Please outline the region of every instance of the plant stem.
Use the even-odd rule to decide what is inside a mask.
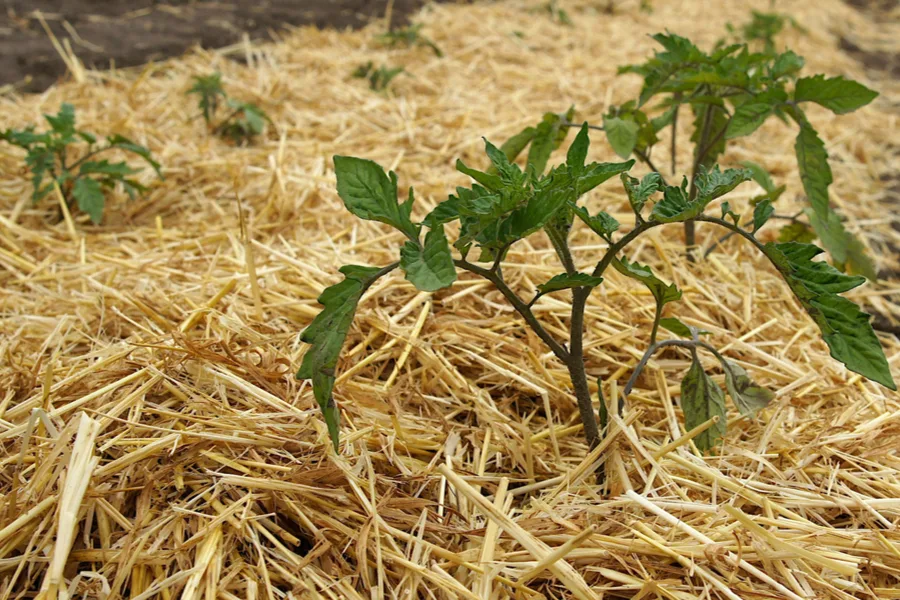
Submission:
[[[561,361],[568,363],[571,354],[545,330],[537,319],[531,309],[496,273],[473,264],[463,259],[453,260],[458,267],[478,275],[489,281],[504,295],[514,308],[524,319],[532,329]]]
[[[567,364],[586,438],[590,448],[595,448],[600,441],[600,433],[597,417],[594,411],[586,375],[583,352],[584,314],[587,300],[591,292],[591,288],[573,288],[573,300],[570,327],[570,355]]]

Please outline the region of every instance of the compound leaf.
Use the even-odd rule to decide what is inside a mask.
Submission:
[[[456,271],[449,244],[445,235],[443,225],[436,225],[426,233],[423,247],[416,242],[407,241],[401,249],[400,267],[406,272],[406,278],[420,291],[432,292],[450,286],[456,279]]]
[[[801,78],[797,80],[794,96],[796,102],[810,101],[818,104],[837,114],[845,114],[856,110],[868,104],[877,97],[878,93],[855,81],[846,79],[841,76],[828,78],[821,74],[811,77]]]
[[[689,431],[701,425],[715,416],[719,417],[719,421],[692,439],[700,451],[707,451],[713,448],[726,433],[725,397],[722,390],[704,371],[695,354],[690,368],[681,383],[681,405],[685,419],[685,428]]]
[[[618,221],[610,215],[604,211],[599,212],[596,216],[592,216],[585,207],[575,206],[573,209],[575,214],[596,233],[605,239],[610,240],[611,235],[618,229],[620,225]]]
[[[664,189],[664,195],[663,200],[657,203],[651,212],[650,219],[663,223],[671,223],[684,221],[694,218],[703,212],[704,206],[701,202],[689,200],[685,189],[684,183],[682,187],[668,186]]]
[[[623,173],[620,176],[622,182],[625,189],[631,206],[636,215],[640,215],[642,208],[652,195],[658,191],[663,186],[661,176],[656,172],[651,172],[646,175],[640,180]]]

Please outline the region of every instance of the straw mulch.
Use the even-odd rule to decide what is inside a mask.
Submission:
[[[398,171],[402,186],[415,185],[420,216],[465,179],[452,168],[456,157],[483,166],[481,135],[499,142],[547,112],[577,106],[580,117],[594,120],[637,90],[634,77],[615,77],[615,66],[643,59],[654,47],[647,34],[668,28],[712,45],[727,21],[745,22],[750,12],[746,2],[724,2],[719,14],[706,2],[655,2],[651,15],[624,1],[613,17],[577,2],[563,3],[576,25],[561,27],[523,1],[428,8],[418,18],[447,55],[438,60],[427,49],[385,50],[372,42],[378,26],[357,33],[302,29],[273,45],[202,52],[130,72],[85,72],[73,63],[74,79],[37,96],[0,99],[0,127],[33,124],[64,101],[75,103],[80,126],[97,133],[120,132],[150,146],[165,167],[166,179],[136,203],[117,197],[103,227],[58,221],[53,203],[31,207],[29,179],[16,150],[0,147],[0,436],[4,449],[0,514],[0,586],[3,598],[257,599],[306,598],[820,598],[900,598],[900,398],[832,361],[816,329],[769,266],[735,239],[697,265],[684,265],[678,228],[654,231],[630,252],[686,292],[673,314],[713,332],[710,340],[778,394],[756,423],[732,415],[722,452],[703,458],[684,437],[677,401],[687,357],[677,349],[652,361],[604,448],[610,485],[605,495],[594,479],[565,370],[484,282],[467,277],[436,295],[420,294],[397,273],[377,285],[364,298],[341,365],[336,394],[344,412],[341,453],[333,453],[308,384],[292,378],[305,349],[297,335],[319,310],[315,298],[346,263],[383,265],[393,260],[400,237],[380,225],[349,218],[334,191],[333,153],[361,155]],[[834,160],[833,200],[865,238],[886,274],[897,269],[895,207],[882,203],[896,171],[897,84],[871,78],[837,46],[839,36],[896,49],[896,26],[872,21],[837,0],[779,3],[807,27],[808,33],[786,31],[781,40],[807,58],[808,71],[852,75],[884,92],[873,106],[839,118],[811,111]],[[636,284],[612,273],[588,306],[588,370],[614,399],[646,345],[653,300]],[[220,69],[232,95],[262,104],[279,129],[251,148],[236,148],[205,133],[185,92],[191,75]],[[789,188],[786,213],[799,192],[791,129],[772,122],[726,158],[762,162]],[[539,235],[516,246],[503,267],[507,278],[524,294],[559,271],[548,243]],[[390,94],[375,94],[348,74],[364,60],[407,66]],[[892,319],[899,286],[889,278],[851,296]],[[592,211],[604,206],[628,224],[628,207],[615,181],[587,199]],[[564,331],[567,300],[562,294],[541,301],[536,310],[553,333]],[[591,265],[604,246],[579,228],[574,238],[579,266]],[[728,198],[741,211],[757,190],[746,184]],[[613,160],[607,144],[595,135],[591,159]],[[897,366],[900,342],[884,335],[887,356]],[[700,239],[708,245],[719,233],[701,226]],[[687,166],[690,149],[681,143],[678,167]]]

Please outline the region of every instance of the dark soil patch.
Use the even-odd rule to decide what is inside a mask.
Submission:
[[[46,89],[66,73],[66,68],[34,13],[39,9],[56,37],[70,39],[75,53],[87,67],[103,69],[114,63],[118,67],[134,66],[180,54],[196,44],[206,48],[217,48],[238,42],[245,31],[254,39],[265,39],[285,26],[314,25],[319,27],[358,28],[373,19],[384,18],[388,0],[239,0],[216,2],[185,0],[4,0],[0,17],[0,85],[15,84],[20,91],[37,92]],[[409,15],[424,4],[426,0],[393,0],[392,25],[407,23]]]

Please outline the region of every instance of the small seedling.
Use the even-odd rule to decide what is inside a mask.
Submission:
[[[199,96],[198,105],[201,111],[201,115],[211,132],[231,139],[235,144],[250,143],[254,137],[263,133],[266,122],[272,123],[265,112],[255,104],[236,100],[229,98],[222,85],[220,72],[205,76],[193,76],[194,84],[187,93]],[[216,122],[217,111],[224,105],[228,112],[224,118]]]
[[[682,291],[658,278],[650,268],[624,256],[630,245],[650,229],[693,219],[731,231],[764,255],[784,278],[793,294],[819,327],[833,357],[861,375],[895,390],[888,362],[867,318],[852,301],[838,295],[862,284],[865,278],[846,275],[825,263],[811,260],[822,251],[814,245],[798,243],[763,243],[754,235],[772,214],[761,210],[746,227],[724,204],[721,217],[705,214],[708,206],[753,176],[749,169],[701,169],[692,184],[697,193],[690,195],[686,177],[680,186],[667,186],[657,172],[637,179],[627,173],[635,161],[585,164],[589,147],[588,126],[585,122],[568,151],[566,161],[543,175],[548,153],[542,148],[561,143],[563,117],[552,114],[503,149],[486,142],[486,153],[493,167],[481,172],[457,160],[457,169],[476,181],[469,187],[461,187],[420,221],[413,220],[414,191],[411,187],[399,202],[397,175],[366,159],[334,156],[337,192],[348,210],[359,218],[385,223],[406,238],[398,250],[399,260],[386,266],[342,266],[344,280],[326,289],[318,298],[324,309],[301,334],[301,340],[309,344],[296,377],[310,380],[333,444],[338,449],[339,411],[333,397],[338,360],[361,297],[374,282],[398,268],[419,291],[432,292],[452,286],[460,269],[492,283],[568,371],[589,446],[596,447],[609,412],[601,392],[598,410],[593,407],[584,360],[585,308],[593,289],[602,284],[609,267],[649,288],[656,305],[648,347],[625,387],[617,412],[653,353],[670,346],[689,350],[692,364],[682,382],[681,404],[687,429],[710,425],[692,440],[702,450],[712,449],[726,433],[725,393],[704,370],[697,355],[706,351],[719,361],[729,395],[742,414],[752,415],[770,401],[774,394],[754,383],[745,369],[699,338],[704,333],[673,317],[663,318],[666,307],[680,299]],[[551,241],[563,271],[532,291],[530,300],[506,281],[500,265],[513,245],[542,230]],[[593,215],[578,199],[615,175],[620,177],[635,218],[631,230],[621,236],[619,222],[604,210]],[[568,240],[576,219],[598,236],[608,248],[588,272],[577,269]],[[542,324],[533,307],[544,295],[571,292],[571,310],[567,339]],[[531,147],[525,171],[507,157],[521,152],[528,143]],[[660,327],[686,339],[656,340]],[[445,226],[458,223],[458,234],[451,246]]]
[[[543,12],[548,14],[552,20],[562,25],[569,26],[573,25],[573,22],[566,11],[559,7],[557,0],[551,0],[530,10],[533,12]]]
[[[378,35],[377,39],[386,46],[393,47],[400,45],[408,47],[421,46],[430,48],[437,58],[443,57],[443,53],[439,47],[429,38],[420,33],[422,26],[421,24],[416,24],[394,30]]]
[[[765,13],[753,10],[750,22],[745,24],[738,29],[729,23],[726,27],[730,34],[739,34],[747,43],[761,42],[766,53],[772,54],[776,53],[775,37],[783,30],[786,24],[790,24],[794,29],[802,33],[807,31],[790,15],[779,13]]]
[[[767,119],[774,116],[786,123],[793,121],[798,127],[795,150],[799,175],[810,205],[805,214],[809,224],[839,267],[875,279],[875,268],[862,243],[846,229],[830,203],[828,189],[833,180],[825,145],[802,108],[812,102],[840,115],[854,111],[870,103],[878,94],[859,83],[842,77],[797,77],[804,64],[804,59],[790,50],[776,54],[754,53],[744,44],[733,44],[706,54],[686,38],[669,33],[652,36],[664,49],[644,64],[621,67],[618,72],[639,74],[644,82],[638,98],[611,109],[603,122],[610,145],[622,157],[635,156],[657,172],[650,155],[662,130],[670,128],[672,173],[676,172],[677,125],[681,107],[687,103],[693,113],[693,133],[690,140],[694,147],[689,196],[693,200],[698,192],[694,183],[701,171],[709,169],[725,152],[728,142],[754,133]],[[686,246],[691,249],[695,243],[693,219],[685,221]],[[653,117],[647,113],[648,102],[659,98]]]
[[[387,89],[394,78],[405,71],[403,67],[389,68],[383,65],[376,69],[371,61],[359,66],[352,74],[353,78],[368,79],[370,90],[377,91],[383,91]]]
[[[43,115],[52,129],[41,133],[35,133],[35,127],[31,126],[23,130],[8,129],[0,135],[1,139],[26,151],[25,162],[32,175],[32,198],[35,203],[43,199],[58,186],[64,200],[70,208],[74,202],[96,225],[101,222],[105,205],[105,191],[121,185],[130,198],[146,191],[146,187],[131,177],[141,170],[130,167],[126,161],[113,162],[95,159],[99,154],[116,149],[137,155],[150,165],[162,180],[160,165],[152,158],[149,150],[127,138],[117,134],[106,137],[103,144],[99,143],[95,135],[76,128],[75,107],[65,102],[56,115]],[[87,144],[86,149],[77,148],[83,144]],[[73,158],[80,153],[80,158]]]

